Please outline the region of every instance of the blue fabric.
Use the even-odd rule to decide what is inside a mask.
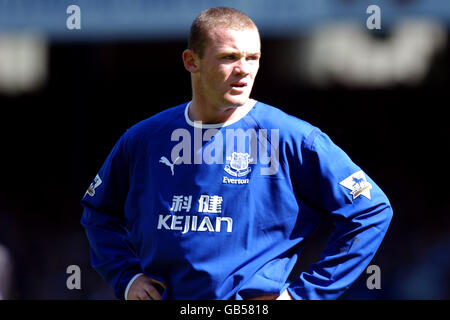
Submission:
[[[392,217],[392,211],[388,199],[376,184],[338,147],[319,129],[276,108],[257,102],[247,115],[233,124],[209,130],[209,135],[203,136],[208,129],[195,129],[185,120],[186,103],[164,111],[133,126],[121,137],[101,168],[95,180],[81,201],[85,209],[81,221],[86,231],[91,247],[92,265],[115,290],[117,297],[122,299],[127,284],[134,275],[140,272],[163,281],[168,286],[163,296],[167,299],[246,299],[266,293],[279,293],[287,287],[294,299],[336,299],[354,282],[367,266],[381,243]],[[337,225],[321,258],[297,279],[291,282],[288,278],[300,255],[304,241],[316,228],[323,213],[331,215]],[[244,144],[230,143],[226,133],[235,133],[239,128],[249,134]],[[190,148],[176,154],[181,158],[172,157],[172,152],[183,143],[190,143]],[[255,146],[273,157],[264,159],[254,150]],[[209,164],[205,163],[205,153],[220,160]],[[199,132],[202,139],[200,144],[194,141]],[[194,163],[196,159],[203,159],[202,163]]]

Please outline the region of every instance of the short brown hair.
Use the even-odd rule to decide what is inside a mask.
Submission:
[[[254,22],[246,15],[237,9],[225,7],[216,7],[214,8],[206,9],[196,17],[191,26],[188,43],[188,48],[192,50],[202,58],[208,39],[208,31],[209,31],[216,27],[223,27],[231,29],[240,30],[253,29],[258,30]]]

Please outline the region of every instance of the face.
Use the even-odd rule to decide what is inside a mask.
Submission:
[[[202,58],[198,60],[198,72],[196,75],[196,91],[204,102],[217,107],[240,106],[244,104],[248,101],[259,66],[260,52],[260,41],[258,31],[253,29],[243,30],[237,30],[222,28],[216,28],[210,32],[210,38],[205,48],[204,54]]]

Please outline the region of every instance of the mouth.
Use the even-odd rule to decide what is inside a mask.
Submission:
[[[242,88],[247,87],[248,83],[247,85],[247,82],[243,81],[239,81],[239,82],[232,83],[231,86],[233,88]]]

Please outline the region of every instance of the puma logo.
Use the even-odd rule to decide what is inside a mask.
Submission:
[[[175,160],[173,164],[169,161],[166,157],[162,156],[159,161],[160,163],[164,163],[165,165],[169,166],[171,170],[172,176],[174,175],[174,166],[180,157],[178,156]]]

